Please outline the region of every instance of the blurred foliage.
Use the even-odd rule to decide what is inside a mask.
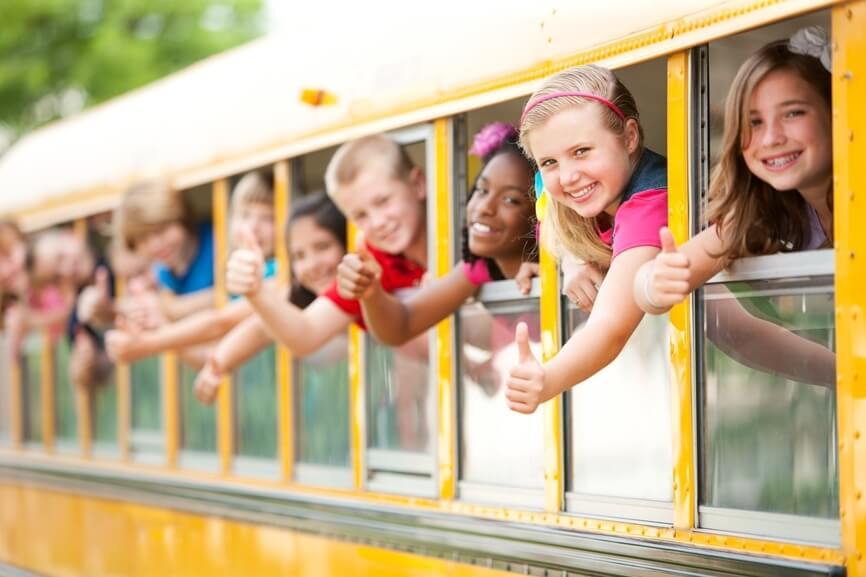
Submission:
[[[263,0],[3,0],[0,27],[0,124],[17,134],[146,84],[208,56],[251,40],[262,33],[264,27]]]

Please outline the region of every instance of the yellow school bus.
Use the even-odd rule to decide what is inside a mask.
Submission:
[[[15,216],[29,232],[65,224],[86,235],[94,217],[112,210],[129,183],[158,175],[186,193],[215,224],[217,291],[223,295],[227,208],[232,181],[250,168],[274,170],[278,228],[298,196],[322,188],[324,167],[337,145],[363,135],[386,131],[402,142],[428,175],[429,270],[441,277],[457,262],[464,200],[478,166],[467,154],[467,141],[492,119],[516,122],[527,97],[543,78],[568,67],[592,62],[614,68],[636,97],[650,147],[668,156],[669,223],[679,243],[702,229],[708,176],[721,130],[721,106],[736,68],[758,46],[810,24],[824,25],[832,34],[835,249],[742,259],[665,316],[645,319],[619,358],[599,375],[546,404],[529,418],[507,411],[499,387],[467,370],[468,359],[482,359],[497,376],[514,358],[513,342],[472,345],[463,336],[473,324],[530,320],[538,329],[537,345],[547,359],[586,317],[563,299],[557,261],[542,250],[540,279],[526,298],[507,282],[486,285],[475,301],[431,330],[423,355],[387,349],[352,327],[333,360],[312,367],[281,348],[269,349],[226,382],[213,409],[192,400],[190,373],[173,353],[116,369],[113,384],[92,393],[74,390],[66,375],[68,343],[45,334],[29,335],[20,358],[3,358],[0,376],[0,575],[104,576],[127,575],[547,575],[866,576],[866,290],[866,208],[866,0],[715,0],[614,2],[521,2],[397,5],[384,15],[368,2],[329,14],[309,2],[286,31],[251,43],[24,137],[0,161],[0,214]],[[707,339],[707,302],[729,298],[836,352],[836,390],[755,371],[736,362]],[[307,89],[327,91],[328,105],[312,106],[298,96]],[[286,250],[277,250],[280,271],[287,270]]]

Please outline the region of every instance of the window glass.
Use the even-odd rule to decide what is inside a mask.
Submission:
[[[12,366],[8,352],[8,342],[5,334],[0,333],[0,440],[7,441],[11,438],[11,432],[10,428],[11,422],[11,374]]]
[[[117,387],[116,380],[112,377],[110,381],[104,386],[96,388],[91,395],[92,434],[95,445],[115,446],[117,442]]]
[[[569,445],[568,490],[577,494],[659,501],[672,501],[671,389],[671,378],[667,349],[667,317],[646,315],[615,361],[592,377],[572,388],[568,395],[568,435]],[[569,329],[574,332],[586,321],[587,315],[573,308],[569,312]]]
[[[276,381],[276,347],[269,346],[238,369],[234,376],[235,440],[234,449],[238,456],[269,459],[275,459],[277,455],[277,418]]]
[[[78,444],[75,391],[69,375],[70,342],[64,335],[55,340],[53,347],[54,363],[54,395],[55,437],[60,447]]]
[[[42,432],[42,410],[41,406],[42,392],[42,358],[43,336],[35,332],[28,335],[23,342],[22,351],[22,398],[23,420],[23,437],[26,442],[39,442],[43,441]]]
[[[540,356],[538,303],[536,299],[486,306],[479,303],[465,305],[460,312],[460,338],[458,342],[461,360],[459,385],[460,445],[460,480],[491,485],[544,490],[543,463],[544,451],[542,410],[526,415],[509,410],[505,397],[505,386],[508,375],[517,357],[514,335],[517,323],[525,321],[530,329],[530,341],[535,354]]]
[[[297,430],[296,458],[298,462],[307,465],[344,468],[350,467],[350,415],[349,411],[348,344],[346,336],[342,335],[335,338],[316,352],[295,362],[295,369]]]
[[[708,506],[831,518],[838,517],[838,477],[836,455],[835,406],[834,303],[833,278],[829,277],[755,281],[709,285],[704,291],[705,318],[703,420],[703,466],[701,503]]]
[[[215,454],[217,448],[216,405],[205,405],[199,402],[194,396],[193,389],[196,371],[184,363],[178,362],[181,419],[180,417],[180,449],[185,452]]]
[[[161,372],[161,362],[159,357],[150,357],[130,365],[131,439],[131,450],[135,455],[145,454],[162,453],[164,449],[163,428]]]

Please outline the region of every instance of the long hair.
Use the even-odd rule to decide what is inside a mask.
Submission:
[[[288,245],[290,237],[289,232],[293,223],[303,218],[309,217],[313,219],[316,225],[328,231],[337,239],[345,252],[347,245],[347,229],[345,217],[326,193],[322,192],[302,197],[293,202],[291,215],[286,223],[285,236]],[[300,308],[304,308],[314,301],[317,297],[315,293],[304,287],[298,282],[296,278],[292,277],[292,283],[289,301]]]
[[[791,52],[787,40],[779,40],[766,45],[749,57],[739,69],[727,96],[720,159],[713,171],[709,189],[709,222],[714,223],[721,237],[723,226],[727,227],[729,240],[720,255],[730,260],[744,256],[799,250],[809,242],[810,229],[806,202],[800,194],[783,194],[751,173],[746,164],[742,152],[743,145],[750,140],[749,105],[755,87],[771,72],[782,69],[793,71],[814,87],[826,103],[828,114],[831,106],[831,76],[816,57]],[[827,194],[828,205],[832,208],[832,186]]]
[[[530,102],[547,95],[565,92],[585,92],[607,99],[621,110],[625,118],[621,118],[606,106],[594,100],[577,96],[562,96],[545,101],[530,109],[524,116],[520,129],[520,144],[527,153],[534,158],[529,143],[529,134],[565,108],[577,105],[593,105],[603,117],[607,128],[616,135],[624,135],[627,120],[632,119],[638,124],[639,141],[636,157],[642,152],[644,137],[635,100],[630,92],[611,70],[595,65],[586,65],[569,69],[547,79],[531,97]],[[549,197],[547,214],[542,226],[542,241],[557,253],[560,248],[585,261],[607,265],[610,261],[613,250],[599,239],[597,218],[584,218],[574,211]]]
[[[533,166],[531,162],[523,153],[517,141],[518,135],[517,129],[509,124],[502,122],[496,122],[482,128],[475,137],[473,145],[469,152],[482,160],[482,166],[474,180],[466,200],[468,205],[476,189],[478,181],[488,163],[496,157],[503,154],[509,154],[526,165],[531,175],[533,171]],[[486,261],[487,267],[493,280],[504,280],[505,276],[494,259],[476,255],[470,251],[468,223],[464,222],[462,233],[462,257],[464,261],[471,264],[480,259]],[[538,261],[538,254],[536,240],[533,233],[527,240],[524,250],[524,256],[528,256],[532,261]],[[534,223],[534,215],[530,220]],[[527,195],[532,194],[527,189]]]

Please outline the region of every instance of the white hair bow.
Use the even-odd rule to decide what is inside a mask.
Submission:
[[[801,29],[794,33],[789,40],[788,44],[790,51],[798,54],[811,56],[818,59],[827,71],[831,71],[831,66],[832,60],[830,39],[826,31],[821,26],[809,26]]]

